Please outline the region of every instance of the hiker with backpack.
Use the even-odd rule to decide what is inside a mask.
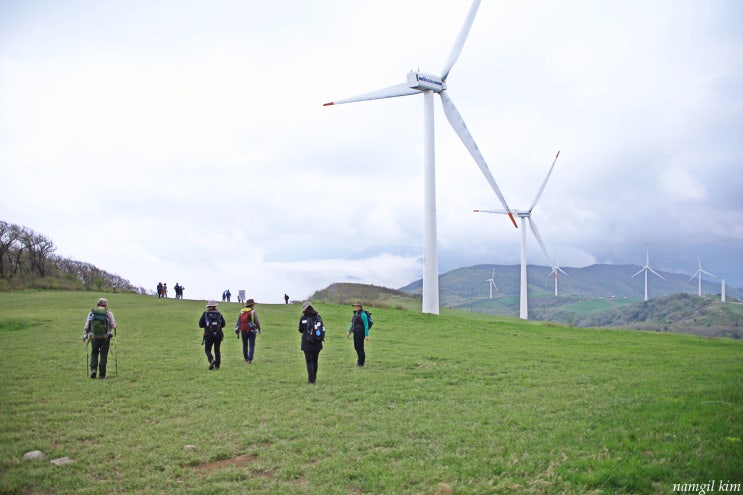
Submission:
[[[203,338],[202,342],[205,346],[205,353],[209,363],[209,370],[219,369],[221,362],[221,353],[220,348],[224,335],[222,329],[226,326],[226,322],[222,314],[217,309],[217,302],[211,299],[206,306],[206,311],[203,312],[199,321],[199,327],[204,329]],[[212,355],[212,347],[214,350],[214,355]]]
[[[315,384],[317,375],[318,367],[319,354],[323,347],[323,342],[325,335],[325,331],[322,318],[313,307],[310,301],[306,301],[302,307],[302,314],[300,318],[298,330],[302,334],[301,343],[301,349],[305,355],[306,365],[308,377],[308,384]]]
[[[111,338],[115,336],[116,323],[115,318],[112,312],[108,310],[108,301],[104,298],[99,298],[97,302],[96,307],[91,310],[84,325],[84,331],[83,342],[90,342],[92,345],[90,368],[90,378],[94,379],[98,375],[99,379],[105,379],[107,368],[107,360],[111,342]]]
[[[245,363],[252,364],[253,360],[256,336],[258,333],[262,333],[258,316],[254,308],[255,304],[254,299],[250,298],[245,303],[245,307],[240,310],[235,326],[235,332],[242,341],[242,347]]]
[[[350,326],[347,332],[347,339],[353,332],[354,340],[354,348],[357,354],[357,366],[362,368],[365,364],[365,355],[364,342],[369,340],[369,330],[373,324],[370,313],[364,310],[360,301],[354,302],[354,309]]]

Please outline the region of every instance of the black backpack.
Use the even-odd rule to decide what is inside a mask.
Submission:
[[[323,342],[325,338],[325,328],[321,317],[318,313],[307,317],[305,322],[305,335],[308,343],[314,343]]]
[[[209,334],[215,336],[221,333],[220,320],[220,313],[217,311],[207,311],[205,314],[205,319],[206,325],[205,330],[205,334]]]

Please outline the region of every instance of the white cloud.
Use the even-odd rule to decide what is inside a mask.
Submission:
[[[329,107],[321,103],[401,82],[409,69],[440,72],[470,2],[406,0],[365,3],[335,1],[274,3],[219,0],[208,4],[159,1],[121,4],[74,1],[57,4],[33,2],[0,6],[0,160],[4,189],[0,202],[3,220],[23,224],[52,238],[62,255],[88,261],[149,287],[161,280],[187,285],[187,296],[214,297],[213,291],[244,284],[267,299],[286,291],[301,298],[337,278],[401,287],[419,276],[420,255],[380,255],[349,262],[342,260],[375,247],[374,252],[420,251],[422,243],[422,100],[412,97]],[[718,253],[710,270],[743,285],[739,259],[743,245],[740,173],[743,81],[741,3],[730,0],[599,3],[529,1],[483,2],[466,44],[449,80],[450,94],[466,121],[509,204],[515,209],[529,206],[557,149],[562,154],[535,212],[541,234],[561,266],[582,266],[594,262],[635,263],[646,242],[669,247],[667,265],[683,271],[689,251]],[[472,214],[472,209],[498,207],[497,200],[435,103],[440,268],[479,263],[519,263],[519,233],[504,218]],[[91,224],[106,226],[106,241],[88,241]],[[545,263],[541,251],[529,237],[529,262]],[[205,196],[214,184],[220,184],[218,198]]]

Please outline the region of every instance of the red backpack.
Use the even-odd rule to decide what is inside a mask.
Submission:
[[[239,317],[239,325],[240,331],[244,332],[248,332],[252,333],[256,331],[255,325],[253,319],[253,310],[251,309],[247,311],[242,311]]]

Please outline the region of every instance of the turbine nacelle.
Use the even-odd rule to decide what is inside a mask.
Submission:
[[[407,79],[409,87],[421,91],[430,90],[439,93],[446,89],[446,84],[441,78],[435,75],[418,72],[411,72],[407,74]]]

